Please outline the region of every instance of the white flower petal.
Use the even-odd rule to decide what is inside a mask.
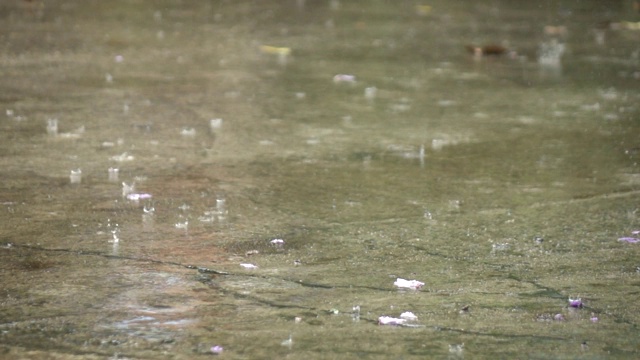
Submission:
[[[380,316],[378,320],[379,321],[379,325],[400,325],[404,324],[407,320],[399,318],[395,318],[387,316]]]
[[[398,279],[394,282],[394,285],[400,288],[405,288],[418,289],[425,285],[424,283],[416,280],[408,280],[400,278],[396,278]]]
[[[400,316],[400,318],[410,321],[414,321],[418,319],[416,315],[414,313],[410,312],[403,312]]]

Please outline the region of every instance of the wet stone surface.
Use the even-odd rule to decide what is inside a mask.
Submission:
[[[0,358],[54,359],[357,358],[557,358],[638,358],[638,247],[640,180],[638,169],[639,130],[638,47],[640,16],[631,1],[453,3],[439,0],[428,4],[364,1],[216,1],[212,2],[18,1],[0,3],[0,316]]]

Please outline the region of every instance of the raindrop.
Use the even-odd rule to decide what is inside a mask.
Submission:
[[[440,150],[449,143],[447,140],[443,139],[433,139],[431,145],[432,150],[438,151]]]
[[[210,130],[213,132],[214,132],[222,127],[223,119],[219,118],[214,118],[209,121]]]
[[[112,182],[118,181],[119,175],[119,169],[117,168],[110,167],[108,170],[108,180]]]
[[[459,211],[462,203],[460,200],[450,200],[449,203],[449,210],[452,211]]]
[[[377,94],[377,88],[375,87],[366,87],[364,93],[365,98],[371,101],[375,99]]]
[[[112,235],[112,239],[108,241],[115,244],[119,243],[119,239],[120,240],[118,236],[119,232],[119,226],[117,223],[113,225],[111,223],[111,219],[107,219],[107,228],[111,230],[110,231]]]
[[[112,231],[111,229],[112,237],[112,242],[114,243],[118,243],[120,239],[119,238],[118,236],[119,230],[117,223],[116,226]]]
[[[211,211],[205,211],[203,216],[201,216],[197,219],[201,222],[208,223],[213,223],[215,220],[215,216],[213,216]]]
[[[496,243],[492,244],[492,253],[501,252],[507,251],[510,247],[510,244],[508,243]]]
[[[216,210],[217,210],[219,214],[225,214],[227,213],[226,206],[226,199],[223,197],[218,197],[216,200]]]
[[[464,349],[464,343],[462,344],[450,344],[449,347],[449,352],[452,356],[456,357],[460,357],[463,355]]]
[[[278,53],[278,64],[283,66],[287,64],[288,63],[289,53],[288,53],[280,52],[282,53]]]
[[[183,222],[179,222],[175,224],[175,227],[178,229],[183,229],[187,230],[188,228],[188,219]]]
[[[361,310],[359,305],[357,305],[352,307],[352,320],[355,321],[359,321],[360,319],[360,310]]]
[[[181,135],[187,137],[192,137],[196,135],[196,131],[194,128],[190,128],[186,127],[181,130]]]
[[[113,161],[120,162],[132,161],[134,160],[134,156],[130,155],[126,152],[123,153],[119,155],[115,155],[109,158],[109,159]],[[118,145],[121,145],[120,141],[118,139]]]
[[[290,334],[288,339],[283,341],[281,344],[283,346],[285,346],[291,348],[293,343],[292,336],[291,334]]]
[[[122,196],[125,197],[129,194],[135,192],[135,183],[127,184],[124,182],[122,182]]]
[[[58,119],[52,118],[51,118],[47,120],[47,125],[46,129],[48,134],[52,136],[56,136],[58,133]]]
[[[597,45],[602,46],[605,44],[605,39],[606,31],[602,29],[595,29],[594,32],[594,39]]]
[[[284,247],[285,242],[283,239],[277,238],[279,239],[274,239],[270,241],[270,244],[274,246],[277,249],[282,250]]]
[[[561,63],[561,58],[564,53],[566,49],[565,45],[561,43],[556,39],[549,40],[551,41],[541,43],[539,49],[539,53],[538,60],[539,64],[543,66],[556,67],[560,67]]]
[[[143,231],[150,232],[154,230],[154,214],[155,210],[152,206],[148,206],[146,204],[143,208],[142,221],[143,227]]]
[[[81,182],[82,178],[82,173],[81,169],[70,170],[70,182],[73,184],[77,184]]]

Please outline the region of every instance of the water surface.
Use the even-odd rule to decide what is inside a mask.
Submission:
[[[228,358],[632,358],[638,356],[638,244],[617,240],[639,230],[638,207],[640,193],[638,119],[638,17],[628,2],[495,2],[460,4],[368,1],[190,1],[160,1],[12,2],[0,5],[2,139],[0,143],[1,268],[0,348],[4,356],[19,358],[210,358],[217,344]],[[501,45],[510,52],[496,57],[471,55],[464,46]],[[407,310],[419,317],[403,326],[378,326],[379,316],[397,317]],[[425,282],[421,290],[398,289],[393,284],[397,277]],[[134,193],[151,199],[129,200],[124,184]],[[569,307],[569,298],[582,300],[583,308]]]

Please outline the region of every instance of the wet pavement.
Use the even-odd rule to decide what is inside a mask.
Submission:
[[[550,2],[433,3],[356,1],[162,1],[151,4],[122,1],[13,1],[0,4],[0,167],[0,357],[32,359],[343,358],[638,358],[639,217],[640,179],[638,20],[632,2]],[[416,280],[425,285],[401,289],[399,279]]]

